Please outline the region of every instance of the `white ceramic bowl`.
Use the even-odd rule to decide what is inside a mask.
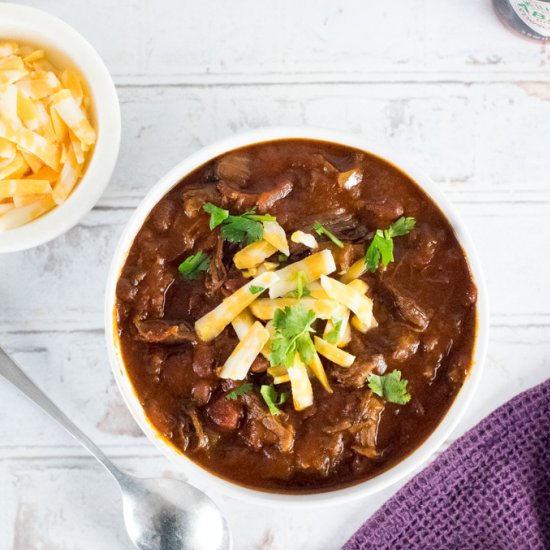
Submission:
[[[455,209],[427,175],[391,151],[383,149],[358,136],[341,134],[333,131],[305,128],[273,128],[259,130],[237,135],[205,147],[176,166],[155,184],[140,204],[124,230],[116,251],[110,270],[106,291],[105,322],[108,353],[117,383],[129,409],[144,432],[160,451],[186,473],[190,481],[207,490],[212,489],[239,499],[267,505],[304,506],[332,505],[371,495],[404,478],[424,464],[450,435],[468,407],[481,375],[488,342],[488,313],[487,293],[478,257],[471,239]],[[390,161],[409,175],[439,206],[453,227],[468,258],[473,276],[478,289],[477,318],[478,325],[473,364],[471,373],[448,412],[436,429],[421,446],[394,467],[369,480],[342,489],[307,495],[275,494],[242,487],[211,474],[178,452],[162,438],[148,421],[130,382],[121,357],[114,318],[115,292],[118,277],[134,239],[150,211],[162,197],[190,172],[216,157],[233,149],[256,143],[284,138],[307,138],[332,142],[367,151]]]
[[[39,218],[23,226],[0,234],[0,252],[10,252],[27,249],[44,243],[62,234],[77,224],[82,217],[90,211],[99,199],[111,177],[119,151],[121,126],[119,102],[111,76],[101,58],[89,43],[75,30],[60,19],[37,9],[13,4],[0,4],[0,40],[12,40],[44,49],[48,57],[60,68],[70,66],[77,69],[84,79],[91,97],[93,122],[97,132],[97,140],[93,153],[83,177],[65,203]]]

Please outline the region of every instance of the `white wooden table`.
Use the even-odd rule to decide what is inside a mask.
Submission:
[[[116,81],[122,109],[123,135],[120,158],[112,182],[97,207],[78,226],[56,241],[27,252],[0,256],[0,341],[44,390],[126,470],[140,474],[178,475],[141,433],[126,410],[110,372],[103,337],[102,309],[107,270],[121,229],[148,188],[177,161],[211,141],[242,130],[269,125],[311,125],[351,131],[400,148],[428,170],[460,210],[476,240],[486,273],[492,306],[490,351],[480,391],[453,438],[457,437],[504,401],[547,378],[550,371],[550,258],[550,47],[527,43],[507,32],[493,15],[489,0],[408,1],[334,0],[260,2],[251,0],[193,2],[186,0],[31,0],[24,2],[59,15],[83,33],[103,56]],[[0,383],[0,548],[19,550],[130,549],[120,514],[120,500],[113,482],[85,452],[6,384]],[[374,498],[327,510],[291,511],[254,507],[213,494],[232,524],[237,550],[335,549],[398,488],[393,487]]]

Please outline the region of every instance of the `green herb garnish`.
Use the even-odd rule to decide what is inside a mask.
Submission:
[[[218,207],[211,203],[205,203],[202,209],[211,215],[210,219],[209,226],[211,230],[224,222],[230,215],[228,210]]]
[[[340,333],[343,321],[342,319],[336,319],[334,316],[331,320],[333,325],[333,329],[323,336],[324,340],[325,340],[333,345],[337,343]]]
[[[409,402],[411,397],[406,388],[408,383],[406,379],[401,380],[401,373],[399,370],[395,370],[387,374],[381,376],[373,374],[370,374],[368,380],[368,386],[373,392],[390,402],[403,405]]]
[[[306,276],[304,271],[299,271],[296,276],[297,280],[297,288],[294,290],[288,293],[288,296],[300,299],[305,296],[309,296],[311,293],[309,289],[305,286],[305,282]]]
[[[393,238],[399,236],[406,235],[415,227],[416,221],[414,217],[401,217],[388,228],[384,230],[378,229],[375,234],[368,248],[365,256],[365,260],[367,267],[371,272],[375,272],[381,262],[384,267],[394,261],[393,248]]]
[[[265,289],[265,287],[253,285],[252,284],[249,288],[249,290],[251,293],[252,294],[258,294],[264,291]]]
[[[263,226],[261,222],[266,221],[275,221],[276,217],[268,215],[256,215],[254,209],[247,212],[241,215],[231,215],[229,211],[216,206],[210,202],[203,205],[203,209],[210,214],[210,221],[209,225],[211,230],[220,225],[221,229],[222,237],[229,242],[250,244],[250,243],[261,240],[263,236]]]
[[[188,256],[179,266],[178,269],[183,278],[187,280],[195,280],[199,277],[201,273],[207,270],[210,264],[210,257],[202,251],[198,251],[197,254]]]
[[[245,382],[226,395],[226,399],[231,400],[235,400],[240,396],[248,393],[252,390],[253,386],[253,384],[249,382]]]
[[[288,256],[284,254],[280,253],[277,258],[278,260],[278,262],[283,263],[288,261]]]
[[[315,350],[310,334],[316,331],[311,326],[316,318],[315,312],[311,310],[306,310],[303,305],[298,304],[294,306],[287,306],[283,309],[279,308],[275,310],[273,321],[273,325],[275,333],[271,342],[270,362],[272,366],[284,365],[288,367],[292,366],[294,362],[294,356],[298,352],[306,365],[310,364],[313,358]]]
[[[277,407],[284,403],[288,399],[288,395],[286,392],[282,392],[279,395],[272,384],[268,385],[261,385],[260,392],[269,410],[272,415],[276,416],[280,415],[282,411]]]
[[[343,248],[344,246],[343,242],[337,238],[334,234],[329,231],[321,224],[317,221],[314,222],[313,228],[318,235],[324,235],[331,240],[334,244],[340,248]]]

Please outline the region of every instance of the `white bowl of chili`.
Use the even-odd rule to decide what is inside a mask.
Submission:
[[[138,207],[124,230],[113,259],[106,288],[105,322],[108,353],[116,381],[130,411],[144,432],[160,451],[188,476],[191,482],[206,490],[218,491],[236,498],[265,505],[307,507],[337,504],[369,496],[405,478],[421,467],[451,435],[468,407],[480,379],[488,343],[488,311],[487,294],[479,260],[473,242],[457,212],[437,186],[425,173],[390,149],[382,148],[361,137],[327,130],[304,128],[269,128],[236,135],[203,148],[180,163],[156,183]],[[413,450],[396,463],[367,480],[345,485],[318,490],[310,494],[303,491],[289,492],[252,488],[211,473],[186,456],[157,431],[148,418],[125,365],[117,316],[117,284],[135,238],[155,205],[185,177],[205,164],[225,153],[251,145],[287,139],[299,139],[326,142],[365,151],[390,163],[411,179],[430,198],[447,220],[465,255],[472,279],[477,289],[477,300],[475,308],[475,339],[469,371],[455,398],[433,431]]]

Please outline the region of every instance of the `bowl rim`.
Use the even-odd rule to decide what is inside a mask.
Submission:
[[[449,437],[468,408],[480,380],[487,351],[489,324],[489,309],[486,286],[478,255],[472,239],[456,210],[435,183],[420,169],[389,147],[376,145],[361,136],[330,130],[307,127],[271,127],[237,134],[210,144],[190,155],[164,175],[149,191],[140,203],[125,227],[119,241],[109,270],[105,300],[105,333],[109,358],[118,387],[135,420],[147,436],[166,457],[189,477],[191,481],[204,489],[219,492],[231,497],[254,504],[300,508],[340,504],[375,494],[419,470]],[[436,428],[421,445],[397,464],[373,478],[344,488],[309,494],[288,494],[267,492],[242,486],[216,476],[178,452],[160,436],[146,418],[125,369],[118,343],[114,313],[116,283],[136,234],[154,205],[186,175],[206,162],[226,152],[252,144],[284,139],[299,139],[303,138],[331,142],[363,150],[390,162],[414,180],[435,202],[449,221],[466,255],[478,291],[477,312],[477,327],[471,371],[448,411]]]
[[[0,8],[0,38],[30,43],[42,47],[48,52],[66,57],[76,67],[86,82],[91,98],[96,121],[97,140],[83,176],[65,202],[42,216],[22,226],[0,234],[0,253],[20,251],[38,246],[59,236],[75,226],[96,204],[109,182],[115,166],[119,151],[121,136],[121,119],[119,102],[113,81],[107,68],[100,56],[87,40],[75,29],[57,17],[35,8],[7,3],[1,3]]]

